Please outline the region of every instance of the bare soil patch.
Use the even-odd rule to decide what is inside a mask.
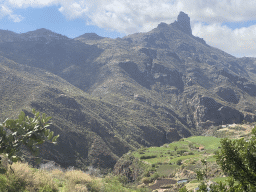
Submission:
[[[160,189],[160,187],[164,185],[175,184],[177,183],[177,181],[173,179],[159,179],[161,180],[157,180],[154,182],[156,183],[150,186],[148,187],[153,190]]]

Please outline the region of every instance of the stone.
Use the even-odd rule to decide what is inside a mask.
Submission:
[[[192,35],[192,32],[190,24],[190,19],[187,14],[181,11],[178,16],[177,20],[176,24],[177,23],[179,28],[184,32],[190,35]]]

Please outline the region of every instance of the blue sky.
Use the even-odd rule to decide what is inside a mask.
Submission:
[[[58,6],[53,6],[38,8],[31,8],[31,7],[23,9],[18,9],[14,10],[15,14],[23,16],[23,19],[19,22],[13,22],[9,17],[5,17],[0,20],[0,29],[9,30],[18,33],[24,33],[30,31],[37,30],[35,29],[45,28],[57,33],[64,35],[70,38],[74,38],[79,36],[85,33],[95,33],[101,36],[115,38],[122,37],[126,34],[119,32],[115,30],[109,30],[99,27],[95,25],[87,25],[85,20],[83,18],[69,19],[64,16],[58,9]]]
[[[142,0],[138,1],[130,0],[0,0],[0,29],[7,29],[18,33],[22,33],[35,30],[41,28],[45,28],[60,34],[73,38],[86,33],[95,33],[101,36],[115,38],[138,32],[146,32],[156,27],[159,23],[164,22],[169,24],[175,21],[180,11],[187,13],[191,19],[191,26],[194,35],[204,38],[208,44],[223,50],[237,57],[250,56],[256,57],[256,1],[228,0],[157,0]]]

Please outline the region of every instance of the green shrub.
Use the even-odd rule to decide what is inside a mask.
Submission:
[[[39,188],[39,192],[56,192],[59,190],[55,189],[52,189],[51,186],[47,185]]]
[[[92,182],[90,182],[86,184],[86,186],[88,190],[88,191],[93,192],[99,192],[101,189],[101,185],[99,185],[99,183],[94,181]]]
[[[158,156],[154,155],[150,155],[152,156],[141,156],[140,159],[147,159],[156,158]]]
[[[181,151],[177,151],[177,154],[181,155],[186,152],[188,151],[186,150],[179,150]]]
[[[6,187],[5,185],[6,189],[3,191],[24,191],[25,189],[26,183],[22,180],[17,177],[13,174],[8,173],[7,176],[7,180],[5,180],[3,177],[3,184],[6,181]]]
[[[191,149],[195,147],[194,146],[192,143],[189,143],[189,146]]]
[[[159,178],[159,174],[157,173],[155,173],[151,176],[152,180],[155,180]]]
[[[141,179],[141,182],[145,184],[151,183],[152,181],[153,180],[149,177],[145,177]]]
[[[177,160],[176,164],[179,165],[183,164],[182,163],[182,160],[180,159],[178,160]]]
[[[118,176],[117,179],[120,183],[124,184],[124,185],[128,183],[128,178],[125,176]]]
[[[0,175],[0,191],[5,191],[7,188],[7,182],[8,180],[6,176],[1,174]]]
[[[145,177],[149,177],[150,175],[149,169],[148,171],[144,172],[143,176]]]

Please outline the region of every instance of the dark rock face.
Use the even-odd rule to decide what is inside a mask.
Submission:
[[[147,55],[149,58],[154,59],[157,57],[157,51],[155,50],[145,48],[141,48],[143,49],[140,49],[140,53],[141,52]]]
[[[224,106],[220,108],[219,107],[218,111],[221,117],[221,119],[223,123],[223,124],[234,123],[239,123],[243,121],[243,114],[240,112],[227,106]]]
[[[185,12],[180,12],[179,16],[178,14],[177,22],[177,26],[184,32],[190,35],[192,35],[192,32],[190,24],[190,19],[187,14],[183,13]]]
[[[127,177],[128,178],[128,182],[133,182],[137,180],[141,173],[143,173],[143,169],[144,168],[140,167],[140,163],[139,159],[135,158],[132,156],[128,154],[119,159],[117,163],[116,163],[114,168],[113,173],[117,175],[122,175]]]
[[[180,139],[181,138],[176,129],[170,128],[166,133],[166,138],[167,140],[173,142],[171,141],[176,141]]]
[[[199,102],[196,104],[194,103],[194,106],[196,106],[196,109],[194,113],[194,118],[198,123],[199,126],[206,125],[205,122],[212,122],[211,124],[219,125],[219,124],[240,123],[243,121],[244,117],[243,113],[242,113],[235,109],[227,106],[223,106],[223,105],[217,102],[212,98],[206,97],[199,97],[194,100],[194,102]]]
[[[222,87],[218,90],[217,94],[223,99],[228,102],[230,102],[236,104],[239,102],[239,98],[237,94],[230,88],[222,88]]]
[[[63,94],[59,96],[58,99],[59,102],[69,108],[74,109],[80,109],[81,107],[74,98],[67,97],[67,96]]]

